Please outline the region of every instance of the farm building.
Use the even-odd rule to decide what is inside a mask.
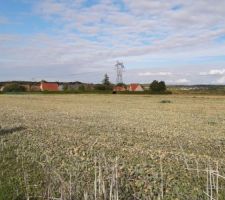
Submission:
[[[130,84],[127,88],[128,91],[134,91],[132,92],[139,91],[144,91],[143,87],[139,84]]]
[[[41,83],[40,87],[41,91],[59,91],[59,85],[56,83],[42,82]]]
[[[119,92],[122,91],[126,91],[126,90],[125,86],[115,86],[113,89],[113,91]]]

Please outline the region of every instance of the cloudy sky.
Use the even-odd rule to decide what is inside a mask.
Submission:
[[[38,80],[45,79],[51,81],[71,81],[100,82],[104,74],[108,73],[112,82],[115,82],[115,64],[117,60],[121,61],[125,64],[124,79],[126,83],[135,82],[148,83],[155,79],[163,80],[170,84],[225,84],[225,0],[102,0],[0,0],[0,81],[11,80]]]

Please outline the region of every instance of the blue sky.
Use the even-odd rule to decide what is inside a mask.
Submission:
[[[95,0],[0,0],[0,81],[11,80],[39,80],[46,79],[50,81],[69,81],[100,82],[104,74],[108,73],[112,82],[116,82],[114,66],[117,60],[121,61],[125,64],[124,80],[128,83],[135,82],[148,83],[155,79],[163,80],[170,84],[225,84],[225,0],[199,0],[194,2],[186,0]]]

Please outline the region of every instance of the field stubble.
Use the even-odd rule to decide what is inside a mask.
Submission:
[[[138,96],[122,95],[89,95],[1,95],[0,100],[0,118],[1,122],[0,139],[0,199],[111,199],[225,199],[225,179],[225,97],[208,96],[156,96],[142,95]],[[170,103],[160,103],[165,99]]]

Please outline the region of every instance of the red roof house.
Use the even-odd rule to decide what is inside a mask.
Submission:
[[[130,84],[128,87],[128,91],[144,91],[144,90],[140,84]]]
[[[51,83],[45,82],[41,82],[41,83],[40,87],[41,91],[59,91],[59,87],[57,83]]]
[[[123,86],[115,86],[113,89],[113,91],[119,92],[122,91],[126,91],[126,88]]]

